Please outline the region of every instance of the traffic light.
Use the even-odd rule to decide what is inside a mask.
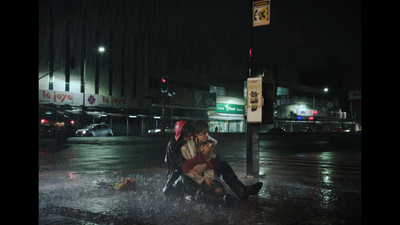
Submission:
[[[169,83],[168,78],[169,77],[165,76],[161,78],[161,92],[163,93],[167,93],[168,89],[168,81]]]

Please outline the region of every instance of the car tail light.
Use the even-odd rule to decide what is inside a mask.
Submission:
[[[74,120],[71,120],[70,123],[72,125],[74,125]]]
[[[45,119],[42,119],[40,120],[41,124],[48,124],[49,122],[49,121]]]

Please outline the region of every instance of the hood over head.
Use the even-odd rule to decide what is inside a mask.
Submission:
[[[180,137],[183,126],[188,122],[184,121],[177,121],[174,128],[175,130],[175,139],[178,143],[179,136]]]

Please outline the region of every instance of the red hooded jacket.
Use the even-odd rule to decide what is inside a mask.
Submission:
[[[181,134],[181,131],[183,127],[187,122],[185,121],[177,121],[174,128],[175,130],[176,136],[175,134],[175,139],[178,143],[178,140]]]

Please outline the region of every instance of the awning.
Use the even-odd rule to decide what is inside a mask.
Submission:
[[[203,110],[201,111],[208,110],[215,110],[215,107],[208,108],[202,107],[183,106],[179,105],[168,105],[170,104],[164,106],[166,107],[165,108],[181,109],[198,110]],[[152,104],[152,107],[158,107],[162,108],[162,104]]]
[[[214,111],[209,111],[207,113],[210,121],[211,120],[222,120],[231,121],[236,120],[234,121],[241,120],[245,120],[244,116],[242,114],[238,114],[222,113],[218,113]]]

